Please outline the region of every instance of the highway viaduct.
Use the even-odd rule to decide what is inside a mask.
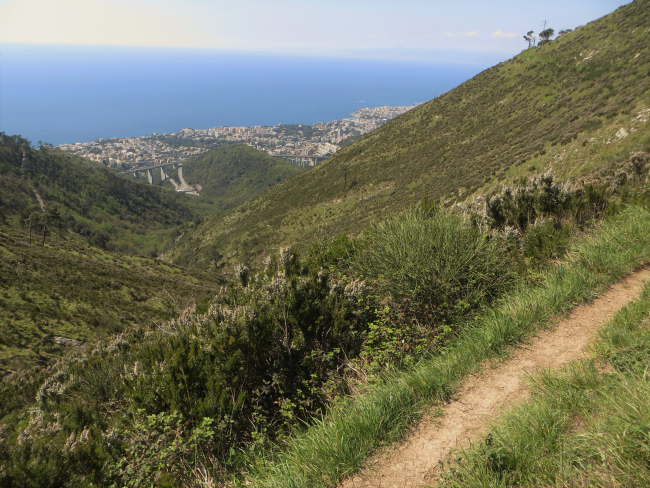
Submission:
[[[121,172],[121,174],[132,174],[136,177],[139,177],[140,173],[146,172],[149,184],[153,184],[153,170],[160,168],[161,174],[161,181],[168,179],[172,182],[177,191],[194,191],[194,188],[190,187],[185,181],[182,174],[182,161],[174,161],[176,162],[171,162],[152,165],[151,166],[135,168]],[[164,168],[171,166],[178,169],[178,176],[180,181],[180,185],[172,178],[167,175]]]
[[[140,173],[146,172],[147,174],[149,183],[153,185],[153,170],[160,168],[161,172],[161,180],[163,181],[169,178],[165,171],[165,167],[172,166],[179,169],[179,174],[182,170],[182,162],[177,161],[175,162],[171,162],[158,164],[150,166],[144,167],[135,168],[123,171],[119,174],[134,174],[135,177],[139,177]]]
[[[121,172],[121,174],[132,174],[136,177],[139,177],[140,173],[146,172],[149,183],[153,185],[153,171],[160,168],[161,174],[161,181],[168,179],[172,182],[178,191],[188,191],[193,189],[184,181],[182,174],[182,161],[171,162],[151,165],[151,166],[135,168],[127,170]],[[282,159],[303,167],[314,166],[327,159],[329,155],[324,156],[294,155],[274,155],[273,157]],[[165,173],[165,167],[172,166],[178,169],[178,173],[180,184],[179,185]]]

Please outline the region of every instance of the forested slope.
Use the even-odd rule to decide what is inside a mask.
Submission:
[[[190,197],[159,187],[131,180],[114,173],[100,165],[55,149],[31,147],[28,141],[19,137],[2,134],[0,142],[0,223],[23,226],[32,212],[41,213],[40,198],[45,208],[58,207],[65,229],[86,237],[91,244],[103,248],[125,252],[145,254],[155,254],[160,246],[168,239],[170,230],[199,217],[202,213]]]
[[[295,174],[299,173],[303,169],[289,162],[269,156],[265,153],[243,144],[234,144],[215,149],[201,155],[193,157],[183,163],[183,175],[186,182],[191,185],[197,184],[201,186],[201,199],[215,205],[215,213],[238,204]]]

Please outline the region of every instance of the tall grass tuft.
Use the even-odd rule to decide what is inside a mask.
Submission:
[[[397,302],[408,301],[422,313],[431,317],[437,322],[453,319],[478,306],[490,302],[512,283],[514,277],[503,247],[491,234],[486,234],[471,226],[460,216],[441,208],[435,207],[427,211],[418,208],[396,217],[389,218],[376,226],[370,234],[356,262],[357,271],[374,284],[380,295],[389,295]]]

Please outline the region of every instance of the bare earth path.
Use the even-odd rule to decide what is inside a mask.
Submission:
[[[435,483],[434,476],[440,461],[444,461],[450,450],[468,445],[471,438],[484,432],[486,422],[497,417],[503,408],[525,398],[528,393],[525,380],[527,374],[533,373],[540,368],[557,368],[583,356],[586,348],[594,338],[599,328],[626,304],[640,294],[644,281],[650,278],[650,269],[642,269],[615,285],[590,304],[576,307],[569,316],[550,331],[542,331],[528,347],[516,350],[512,357],[492,369],[488,368],[480,374],[469,377],[451,402],[442,408],[443,417],[425,417],[404,443],[370,460],[366,469],[356,476],[345,481],[341,488],[406,488]]]

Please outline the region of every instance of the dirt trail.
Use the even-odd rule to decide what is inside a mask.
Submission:
[[[516,350],[513,356],[493,369],[488,368],[480,374],[470,376],[450,403],[442,407],[443,415],[438,418],[431,416],[424,418],[403,444],[370,460],[365,470],[342,483],[342,488],[406,488],[435,483],[435,475],[440,461],[444,461],[451,449],[467,446],[471,438],[483,433],[487,422],[497,417],[503,408],[523,400],[528,394],[525,379],[527,375],[541,368],[557,368],[583,356],[586,348],[594,338],[599,328],[627,303],[640,294],[644,281],[650,278],[650,269],[642,269],[615,285],[590,304],[576,307],[569,317],[562,321],[551,331],[541,331],[528,347]]]

